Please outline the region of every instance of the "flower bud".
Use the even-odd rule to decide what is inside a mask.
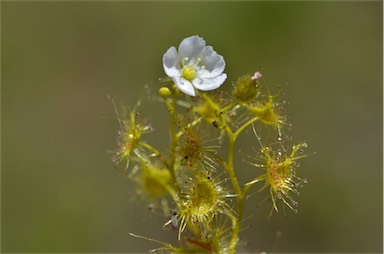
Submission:
[[[161,95],[163,98],[167,97],[171,95],[171,91],[166,87],[161,87],[159,90],[160,97]]]
[[[252,99],[255,98],[258,92],[257,79],[253,79],[250,75],[246,75],[244,76],[239,78],[236,82],[234,86],[234,94],[239,100],[243,101],[247,101]]]

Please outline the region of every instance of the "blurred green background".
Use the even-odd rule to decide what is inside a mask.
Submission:
[[[134,186],[121,176],[121,171],[115,170],[108,152],[114,148],[118,126],[112,104],[106,97],[110,94],[119,105],[133,106],[139,98],[145,98],[144,84],[148,84],[156,92],[159,86],[156,80],[164,75],[161,59],[165,51],[186,37],[197,34],[204,37],[209,45],[226,58],[228,79],[226,90],[238,76],[260,69],[272,87],[282,85],[289,103],[287,112],[293,125],[292,134],[296,140],[306,140],[316,155],[302,159],[299,175],[309,180],[298,200],[300,204],[298,215],[289,211],[287,220],[280,213],[266,221],[270,206],[256,207],[257,199],[247,204],[247,215],[254,214],[245,224],[253,226],[241,235],[246,243],[239,248],[245,252],[382,252],[383,220],[382,108],[383,6],[382,2],[157,2],[55,2],[5,2],[1,1],[1,75],[1,245],[1,252],[144,252],[159,245],[130,237],[129,232],[167,241],[176,237],[174,231],[161,230],[164,219],[148,212],[144,201],[134,197]],[[141,112],[154,123],[157,146],[165,149],[163,142],[167,140],[167,127],[162,125],[162,118],[167,116],[163,105],[154,102]],[[242,146],[253,145],[255,138],[244,138]],[[244,174],[254,175],[254,171],[245,167]]]

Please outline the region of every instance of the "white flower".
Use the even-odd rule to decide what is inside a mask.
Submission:
[[[180,44],[177,51],[175,47],[170,47],[164,55],[163,58],[163,63],[164,69],[167,75],[172,78],[179,90],[191,96],[195,96],[195,88],[204,91],[209,91],[218,88],[226,80],[227,76],[224,72],[225,62],[223,57],[215,52],[211,46],[206,46],[206,42],[198,36],[192,36],[184,39]]]

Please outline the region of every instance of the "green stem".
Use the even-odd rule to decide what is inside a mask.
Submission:
[[[150,151],[159,158],[166,168],[169,168],[169,165],[165,159],[162,155],[157,149],[150,145],[146,143],[143,143],[140,145]]]
[[[243,221],[244,203],[245,197],[249,187],[246,187],[242,190],[237,179],[233,163],[234,161],[234,156],[235,144],[238,136],[249,126],[253,123],[259,119],[256,117],[251,119],[245,123],[234,133],[226,124],[224,128],[227,133],[229,138],[228,155],[228,160],[226,166],[234,189],[236,194],[237,212],[237,216],[238,214],[237,220],[233,220],[232,226],[232,230],[233,230],[229,248],[231,254],[236,252],[236,246],[238,241],[238,237],[240,230],[242,219]]]
[[[231,132],[227,131],[229,138],[228,154],[227,169],[233,186],[236,194],[237,206],[237,212],[238,216],[237,220],[233,220],[232,229],[233,230],[231,239],[230,244],[230,253],[235,253],[237,243],[238,239],[238,234],[240,229],[241,217],[242,219],[243,204],[242,191],[236,176],[233,164],[234,156],[234,150],[236,139],[236,135],[235,135]]]
[[[255,117],[251,119],[242,125],[234,134],[237,139],[237,137],[241,132],[242,132],[250,125],[256,121],[259,120],[259,117]]]
[[[175,172],[176,150],[177,142],[176,123],[175,114],[176,100],[176,96],[174,96],[171,104],[168,99],[164,98],[164,101],[168,109],[170,116],[170,130],[171,146],[170,161],[168,169],[170,170],[170,175],[171,173],[172,180],[175,184],[176,191],[178,192],[180,188],[179,187],[176,177]]]
[[[230,253],[236,253],[236,246],[238,241],[238,237],[240,230],[241,224],[243,219],[244,203],[245,196],[242,194],[237,196],[237,219],[235,225],[233,225],[233,229],[232,236],[230,243]]]
[[[236,194],[238,195],[242,192],[236,176],[233,164],[234,158],[234,149],[236,140],[236,136],[233,134],[229,132],[227,132],[229,137],[228,154],[227,169],[234,188]]]
[[[235,106],[238,104],[238,100],[236,98],[234,101],[223,108],[221,110],[222,113],[224,113],[230,110]]]

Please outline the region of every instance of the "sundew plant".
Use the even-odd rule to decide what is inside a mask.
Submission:
[[[261,204],[271,205],[270,214],[260,215],[269,218],[274,212],[286,214],[285,206],[296,213],[298,189],[307,181],[295,175],[299,165],[298,160],[304,157],[303,150],[308,145],[303,142],[294,142],[287,133],[290,127],[284,110],[285,102],[280,100],[279,93],[272,94],[268,85],[260,71],[240,77],[234,82],[228,82],[225,71],[225,60],[198,35],[183,39],[178,48],[170,47],[163,56],[162,61],[166,77],[160,79],[158,94],[151,98],[164,104],[163,110],[169,111],[169,143],[161,147],[156,147],[146,142],[147,135],[160,135],[153,131],[154,127],[138,113],[138,103],[130,113],[120,116],[115,107],[120,127],[118,134],[118,144],[113,157],[114,162],[125,168],[126,176],[134,182],[137,193],[148,202],[148,208],[166,218],[167,222],[157,230],[172,229],[177,244],[170,244],[131,232],[132,236],[159,243],[159,248],[152,250],[173,253],[236,253],[240,242],[239,234],[244,227],[244,209],[245,201],[249,201],[249,206],[256,207]],[[239,153],[236,144],[241,135],[245,135],[256,145],[252,150]],[[253,176],[245,182],[240,182],[237,175],[248,167],[252,169]],[[235,166],[235,156],[243,157],[244,163]],[[220,86],[230,86],[231,92],[220,91]],[[257,193],[258,202],[247,198]]]

